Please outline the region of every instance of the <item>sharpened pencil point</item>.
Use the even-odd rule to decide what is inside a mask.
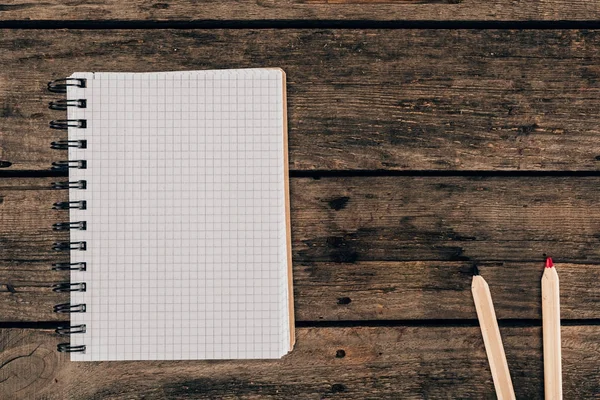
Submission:
[[[475,266],[474,264],[473,269],[473,276],[475,276],[480,275],[479,270],[476,264]]]
[[[545,267],[548,268],[552,268],[554,266],[553,263],[552,258],[548,257],[546,260],[546,262]]]

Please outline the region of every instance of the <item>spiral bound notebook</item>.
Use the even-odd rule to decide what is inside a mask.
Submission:
[[[54,167],[69,170],[69,182],[56,182],[54,187],[69,189],[69,201],[54,204],[57,209],[69,210],[69,221],[56,224],[54,229],[70,231],[70,241],[55,243],[55,249],[70,252],[70,259],[54,265],[55,270],[70,270],[70,282],[55,285],[55,291],[70,291],[70,303],[55,305],[55,311],[70,313],[70,325],[58,328],[57,333],[70,336],[70,342],[59,344],[59,351],[69,352],[74,361],[280,358],[294,345],[289,194],[288,186],[285,75],[279,68],[148,73],[75,73],[70,77],[49,83],[50,91],[66,93],[66,98],[51,103],[51,108],[67,111],[67,119],[51,121],[51,127],[68,130],[68,140],[53,141],[52,148],[68,149],[68,161],[55,162]]]

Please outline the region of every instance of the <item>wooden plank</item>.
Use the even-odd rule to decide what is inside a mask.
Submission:
[[[555,255],[561,275],[562,317],[566,319],[600,318],[600,294],[590,282],[600,281],[600,266],[596,241],[598,218],[592,211],[599,195],[599,178],[495,178],[491,179],[394,177],[390,178],[326,178],[319,180],[300,178],[291,179],[295,301],[298,321],[457,319],[475,319],[475,313],[470,292],[472,263],[478,261],[483,275],[490,285],[499,319],[540,319],[540,282],[543,270],[543,251]],[[0,321],[49,321],[67,318],[50,312],[52,305],[67,300],[67,295],[50,292],[51,283],[68,280],[67,274],[50,271],[50,263],[66,260],[60,254],[50,250],[52,243],[68,237],[51,230],[51,225],[66,217],[66,213],[49,209],[53,201],[66,200],[66,192],[49,190],[50,178],[36,179],[0,179],[0,286]],[[549,195],[543,191],[551,185],[553,189]],[[462,257],[472,259],[450,261]]]
[[[491,261],[544,261],[543,254],[547,253],[556,258],[557,262],[599,262],[600,254],[597,244],[599,217],[594,211],[600,183],[599,177],[379,177],[361,178],[294,179],[292,187],[293,231],[294,251],[298,260],[349,262],[356,261],[440,260]]]
[[[554,21],[597,20],[600,16],[600,5],[593,1],[583,0],[523,0],[516,2],[507,2],[500,0],[403,0],[399,1],[383,0],[291,0],[269,1],[243,0],[224,4],[216,0],[202,2],[202,7],[192,0],[182,1],[164,0],[153,2],[138,0],[123,2],[115,0],[103,0],[90,3],[67,3],[56,0],[51,0],[38,3],[21,0],[6,0],[0,7],[0,20],[9,21],[50,20],[54,21],[75,20],[120,21],[126,20],[147,21],[222,21],[255,21],[284,20],[314,21],[324,20],[397,21]]]
[[[277,30],[227,30],[2,30],[0,37],[0,63],[6,67],[0,73],[0,158],[13,163],[12,170],[44,170],[62,154],[50,149],[48,142],[65,134],[49,131],[47,122],[64,114],[46,109],[45,103],[58,97],[45,91],[47,81],[79,70],[144,71],[280,66],[288,73],[290,168],[294,170],[537,170],[598,170],[600,166],[600,69],[598,62],[600,31],[592,30]]]
[[[359,327],[355,328],[303,328],[297,330],[297,343],[293,352],[280,360],[244,361],[110,362],[80,363],[68,362],[67,357],[56,352],[55,346],[61,340],[48,331],[11,329],[0,331],[0,394],[5,398],[64,399],[119,399],[142,398],[146,399],[231,398],[297,398],[301,399],[330,398],[358,399],[373,398],[494,398],[494,390],[479,327]],[[570,326],[563,328],[564,398],[577,399],[592,398],[600,392],[599,345],[600,326]],[[501,329],[517,398],[530,399],[543,397],[541,327],[523,327]]]
[[[297,320],[302,321],[373,320],[475,319],[476,315],[470,290],[472,264],[465,262],[444,262],[423,261],[419,262],[359,262],[351,264],[319,263],[296,263],[294,270],[294,284]],[[479,268],[490,286],[498,319],[541,319],[540,289],[541,263],[507,262],[503,263],[480,263]],[[600,265],[560,264],[561,288],[561,316],[563,320],[574,319],[600,319],[600,294],[594,285],[588,284],[600,278]]]

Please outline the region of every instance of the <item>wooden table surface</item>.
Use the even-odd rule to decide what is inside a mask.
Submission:
[[[470,291],[472,265],[477,263],[492,292],[517,399],[543,399],[540,281],[546,253],[554,257],[561,278],[564,399],[600,398],[600,86],[600,2],[592,0],[433,0],[395,1],[349,0],[131,1],[103,0],[88,2],[5,0],[0,6],[0,158],[13,164],[0,170],[0,398],[75,399],[252,398],[313,399],[418,398],[495,398],[494,389]],[[65,135],[49,130],[47,123],[58,116],[46,104],[57,97],[44,89],[47,81],[78,71],[149,71],[252,67],[279,66],[287,72],[294,275],[297,345],[292,353],[277,361],[212,361],[72,363],[55,349],[60,340],[53,331],[66,317],[52,312],[52,305],[69,299],[50,290],[50,284],[68,279],[67,274],[50,271],[50,264],[59,260],[50,245],[68,236],[51,231],[51,224],[65,219],[65,213],[51,209],[52,202],[68,200],[66,191],[50,190],[50,183],[61,176],[49,171],[50,163],[67,156],[49,148],[49,142]]]

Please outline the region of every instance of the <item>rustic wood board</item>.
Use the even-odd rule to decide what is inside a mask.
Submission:
[[[48,129],[48,120],[63,117],[62,113],[46,109],[47,102],[58,97],[45,91],[47,81],[78,71],[144,71],[279,66],[287,72],[288,83],[290,164],[291,170],[456,170],[554,171],[571,170],[599,171],[600,165],[600,67],[598,63],[600,30],[570,30],[281,30],[143,30],[2,30],[0,38],[0,106],[0,159],[14,163],[8,170],[46,170],[60,155],[49,147],[49,141],[65,135]]]
[[[21,0],[5,0],[0,7],[0,21],[19,21],[40,20],[63,21],[79,20],[94,21],[122,21],[126,20],[149,21],[191,21],[200,20],[251,21],[256,22],[273,20],[284,21],[354,20],[363,21],[525,21],[535,20],[548,21],[558,20],[562,21],[595,20],[600,19],[600,6],[596,1],[582,0],[525,0],[510,2],[499,0],[327,0],[293,0],[265,1],[247,0],[223,3],[217,0],[198,2],[189,1],[158,0],[154,2],[139,0],[120,2],[116,0],[103,0],[90,3],[73,3],[51,0],[38,3]]]
[[[349,262],[353,261],[442,260],[497,261],[530,261],[543,260],[546,253],[556,258],[557,262],[600,262],[600,250],[598,244],[600,216],[594,213],[599,195],[600,177],[403,177],[359,177],[292,180],[292,208],[294,253],[298,260]]]
[[[600,178],[555,179],[551,178],[495,178],[491,179],[391,177],[387,178],[355,178],[291,179],[294,250],[294,289],[298,321],[375,320],[475,319],[470,290],[472,262],[479,261],[482,273],[491,286],[499,319],[540,319],[540,282],[543,266],[542,251],[552,252],[559,264],[563,297],[562,317],[566,319],[600,318],[600,294],[590,282],[600,281],[600,263],[591,263],[598,251],[593,248],[599,220],[589,212],[599,197]],[[54,241],[67,240],[69,236],[50,230],[51,225],[66,217],[66,213],[50,209],[54,201],[66,200],[67,192],[48,189],[52,179],[6,178],[0,181],[0,283],[0,321],[41,321],[64,320],[67,316],[51,313],[52,305],[68,300],[67,294],[55,294],[49,289],[52,283],[68,280],[68,274],[49,271],[51,262],[64,261],[64,256],[49,249]],[[476,261],[449,261],[455,254],[445,249],[465,247],[462,255]],[[550,184],[553,188],[551,195],[542,194]],[[513,262],[484,260],[491,257]]]
[[[15,393],[19,398],[62,399],[116,399],[265,398],[306,399],[325,398],[354,399],[377,398],[494,398],[494,390],[479,327],[400,327],[305,328],[297,329],[297,343],[294,351],[281,360],[243,361],[107,362],[81,363],[69,362],[66,356],[56,352],[55,346],[61,340],[47,330],[0,330],[0,397],[7,398]],[[590,399],[599,392],[600,373],[598,363],[600,326],[563,326],[563,367],[564,397],[570,399]],[[541,328],[537,327],[501,329],[517,398],[530,399],[543,397]]]

